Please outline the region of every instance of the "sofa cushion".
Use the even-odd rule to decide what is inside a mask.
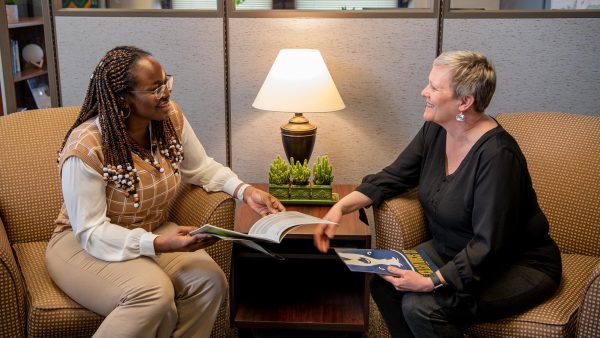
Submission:
[[[577,327],[577,337],[600,337],[600,329],[599,325],[600,317],[600,264],[598,264],[590,277],[579,309]]]
[[[600,257],[588,256],[573,254],[562,254],[563,274],[560,287],[552,297],[542,304],[528,311],[499,321],[479,324],[469,327],[467,331],[468,336],[483,337],[554,337],[575,336],[575,331],[577,311],[586,284],[593,269],[600,261]]]
[[[592,271],[600,261],[600,257],[571,254],[562,254],[563,270],[561,285],[554,295],[544,303],[524,313],[494,322],[472,325],[465,331],[468,337],[556,337],[575,336],[575,324],[578,306],[587,282]],[[369,337],[390,337],[388,330],[375,304],[371,298]]]
[[[27,291],[27,305],[28,337],[91,337],[102,321],[103,317],[84,308],[64,294],[53,282],[50,277],[45,264],[45,253],[48,242],[31,242],[27,243],[18,243],[13,245],[24,279]]]
[[[52,222],[58,215],[62,202],[60,179],[56,159],[57,154],[66,133],[76,117],[79,109],[75,107],[67,107],[58,109],[43,109],[14,113],[0,118],[0,143],[2,147],[0,154],[0,163],[2,163],[2,171],[0,175],[0,212],[10,243],[40,241],[49,240],[55,226]]]
[[[556,241],[562,253],[574,253],[592,256],[600,256],[600,232],[598,228],[600,221],[600,182],[598,173],[600,162],[600,117],[563,113],[538,112],[498,114],[497,120],[517,141],[525,156],[539,204],[550,224],[550,235]]]

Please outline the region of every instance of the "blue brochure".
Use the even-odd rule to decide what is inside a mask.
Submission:
[[[413,270],[425,276],[428,276],[439,268],[437,267],[426,254],[423,250],[399,250],[373,249],[335,248],[335,250],[338,255],[351,271],[380,274],[389,275],[394,275],[387,270],[388,266],[394,266],[406,270]]]

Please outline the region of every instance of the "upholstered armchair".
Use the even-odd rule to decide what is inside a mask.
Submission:
[[[0,337],[90,337],[104,318],[84,308],[65,295],[51,280],[45,265],[45,250],[62,203],[62,197],[56,161],[57,152],[67,131],[77,116],[78,106],[27,111],[0,117],[0,320]],[[184,186],[179,192],[171,208],[171,220],[180,224],[199,226],[208,223],[227,228],[233,228],[234,212],[234,201],[229,195],[222,193],[208,193],[198,187]],[[231,244],[226,241],[221,241],[207,250],[229,277],[230,267]],[[213,337],[226,337],[230,335],[228,301],[225,301],[220,311],[212,333]]]
[[[525,155],[540,205],[550,223],[550,234],[560,247],[563,264],[563,277],[559,288],[552,298],[529,310],[506,319],[474,325],[468,328],[466,334],[475,337],[600,337],[600,118],[588,116],[560,113],[531,112],[498,114],[497,121],[515,137]],[[377,248],[410,248],[430,238],[416,191],[411,192],[385,201],[374,213]],[[370,337],[390,337],[387,329],[372,299]]]

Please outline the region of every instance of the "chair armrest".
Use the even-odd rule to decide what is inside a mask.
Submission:
[[[214,192],[210,193],[198,186],[188,185],[183,185],[179,191],[169,212],[169,220],[180,225],[193,226],[201,226],[207,223],[223,228],[232,229],[234,225],[235,203],[232,197],[226,193],[218,192]],[[206,249],[206,250],[222,269],[229,279],[231,259],[231,242],[222,240]]]
[[[213,225],[229,229],[233,229],[234,206],[234,199],[229,195],[222,192],[206,192],[202,187],[186,184],[181,187],[176,196],[169,213],[169,220],[181,225],[192,226],[200,226],[210,222]]]
[[[0,331],[4,335],[12,337],[24,337],[25,331],[25,299],[24,288],[21,274],[19,270],[14,256],[2,221],[0,219],[0,295],[0,307],[1,311],[0,322]]]
[[[577,337],[600,337],[600,320],[599,322],[600,314],[600,263],[598,263],[591,274],[586,287],[579,307],[577,323]]]
[[[384,201],[379,207],[374,209],[374,215],[376,239],[376,247],[384,249],[409,249],[431,238],[422,208],[418,199],[418,191],[415,189],[406,193]]]

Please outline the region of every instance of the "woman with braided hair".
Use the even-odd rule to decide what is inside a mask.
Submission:
[[[149,53],[135,47],[123,46],[108,51],[94,70],[79,116],[67,134],[58,155],[64,204],[56,221],[57,225],[46,252],[46,263],[52,279],[70,297],[87,308],[106,317],[94,337],[208,337],[227,289],[227,281],[221,269],[203,249],[213,244],[215,239],[204,234],[187,235],[195,227],[179,225],[167,221],[168,206],[182,182],[199,185],[208,191],[224,191],[249,204],[253,210],[263,215],[284,210],[280,202],[269,194],[244,183],[228,168],[208,157],[190,125],[175,103],[170,101],[173,79]]]

